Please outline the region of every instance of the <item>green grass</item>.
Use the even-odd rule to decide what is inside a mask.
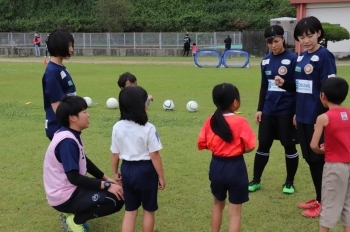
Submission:
[[[235,69],[195,68],[191,63],[172,65],[179,61],[184,62],[186,58],[157,58],[153,57],[129,59],[134,61],[155,60],[160,64],[108,64],[74,63],[69,61],[65,63],[75,82],[78,95],[91,97],[94,105],[88,110],[91,115],[89,128],[83,131],[83,138],[87,154],[106,174],[111,175],[110,160],[110,145],[112,125],[118,120],[119,110],[108,110],[105,105],[107,98],[118,97],[117,78],[122,73],[128,71],[137,76],[139,84],[155,97],[148,110],[149,121],[155,125],[160,135],[164,149],[161,151],[167,184],[166,189],[159,194],[159,209],[156,214],[156,232],[210,231],[210,216],[213,199],[210,191],[208,177],[208,167],[211,155],[209,151],[197,152],[196,143],[198,134],[203,122],[215,109],[211,97],[211,92],[214,85],[224,82],[231,82],[239,88],[241,95],[241,106],[240,110],[249,121],[257,133],[257,127],[253,122],[257,106],[260,78],[259,66],[254,65],[249,69]],[[40,62],[1,62],[0,73],[1,96],[0,103],[0,158],[0,197],[0,231],[61,231],[58,213],[47,204],[43,188],[42,173],[43,158],[49,141],[45,136],[44,127],[44,117],[41,82],[45,66]],[[301,212],[296,206],[297,202],[311,199],[315,196],[307,164],[301,159],[295,182],[296,190],[295,195],[282,195],[282,189],[285,177],[284,151],[277,141],[272,147],[270,160],[262,176],[262,189],[255,193],[250,194],[250,201],[243,206],[242,221],[242,231],[252,232],[301,231],[318,231],[318,219],[306,219],[301,216]],[[120,231],[124,211],[110,216],[89,221],[90,231]],[[185,106],[190,99],[199,102],[199,111],[195,113],[187,112]],[[171,112],[162,110],[162,102],[167,99],[172,99],[175,104],[175,110]],[[252,175],[254,152],[245,155],[250,179]],[[340,66],[337,73],[349,81],[350,66]],[[78,57],[86,61],[102,60],[124,60],[128,58]],[[226,211],[221,231],[227,231],[228,220]],[[141,231],[140,216],[137,223],[137,231]],[[341,231],[341,224],[333,231]],[[161,64],[169,60],[170,64]],[[344,105],[349,106],[349,99]],[[257,61],[262,58],[253,58]]]

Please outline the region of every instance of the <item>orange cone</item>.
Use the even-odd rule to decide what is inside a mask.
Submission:
[[[44,65],[47,65],[47,62],[45,58],[44,61]]]

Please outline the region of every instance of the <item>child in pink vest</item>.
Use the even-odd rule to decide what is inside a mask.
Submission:
[[[46,196],[49,204],[55,209],[60,212],[65,213],[67,225],[71,231],[87,231],[85,223],[87,220],[112,214],[120,210],[124,204],[123,189],[112,179],[107,176],[86,156],[81,138],[81,131],[89,127],[89,115],[86,110],[88,105],[83,98],[76,96],[66,96],[60,102],[56,111],[57,122],[62,126],[54,135],[45,155],[43,171],[43,177]],[[85,176],[87,173],[91,174],[93,178]]]

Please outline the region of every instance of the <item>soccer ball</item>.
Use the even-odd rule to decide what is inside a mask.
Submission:
[[[109,98],[106,103],[107,107],[110,109],[114,109],[119,107],[119,103],[117,99],[115,98]]]
[[[173,101],[171,100],[166,100],[165,102],[164,100],[163,106],[164,110],[173,110],[175,106]]]
[[[196,112],[198,109],[198,103],[195,101],[189,101],[186,106],[186,109],[190,112]]]
[[[89,97],[84,97],[84,99],[86,102],[88,107],[90,107],[92,104],[92,99]]]

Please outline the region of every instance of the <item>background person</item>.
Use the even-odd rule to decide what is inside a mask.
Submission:
[[[227,35],[224,41],[225,45],[225,51],[228,50],[232,49],[231,48],[232,38],[231,40],[230,35]]]
[[[183,56],[185,56],[185,54],[186,54],[188,58],[191,42],[191,40],[187,32],[183,40],[184,44]]]
[[[33,41],[34,46],[35,50],[35,53],[36,57],[40,57],[40,52],[41,40],[38,34],[35,34]]]
[[[47,38],[45,40],[46,47],[45,52],[45,59],[46,57],[50,58],[50,53],[48,51],[48,46],[47,46],[49,38],[49,34],[47,34]]]
[[[128,86],[130,86],[137,85],[137,81],[136,77],[132,74],[128,72],[127,72],[120,75],[118,81],[118,86],[122,89]],[[153,96],[149,94],[146,102],[147,108],[152,100],[153,102]]]

